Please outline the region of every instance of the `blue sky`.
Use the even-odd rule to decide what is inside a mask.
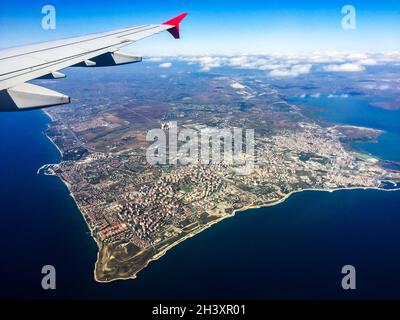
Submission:
[[[51,0],[17,0],[8,2],[7,6],[2,5],[0,9],[0,48],[62,38],[145,23],[160,23],[182,12],[190,12],[182,27],[182,39],[176,42],[166,33],[145,40],[132,46],[129,50],[143,55],[164,54],[168,53],[187,54],[285,52],[334,51],[374,52],[400,50],[400,0],[326,1],[268,1],[220,0],[216,1],[168,0],[158,1],[116,0],[112,1],[96,0],[69,1]],[[57,30],[41,30],[41,7],[47,4],[53,4],[57,11]],[[353,5],[357,11],[357,28],[353,30],[343,30],[341,26],[341,8],[347,4]]]

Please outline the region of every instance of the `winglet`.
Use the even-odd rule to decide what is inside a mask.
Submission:
[[[172,28],[167,30],[175,39],[179,39],[180,37],[180,24],[183,19],[188,15],[188,13],[184,13],[174,18],[163,23],[163,25],[169,25],[174,27]]]

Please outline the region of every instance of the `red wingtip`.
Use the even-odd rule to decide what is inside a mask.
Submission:
[[[170,29],[168,29],[168,33],[169,31],[175,39],[179,39],[180,37],[180,32],[179,34],[180,28],[180,24],[183,19],[189,14],[187,13],[183,13],[178,16],[171,19],[163,23],[163,25],[170,25],[174,27]]]

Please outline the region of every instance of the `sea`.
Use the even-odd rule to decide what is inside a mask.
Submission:
[[[37,171],[43,164],[60,162],[60,154],[44,133],[50,119],[40,110],[20,113],[0,113],[0,298],[7,299],[400,299],[400,192],[372,190],[345,190],[333,192],[308,191],[294,194],[286,201],[276,206],[245,211],[215,225],[172,249],[139,273],[137,279],[101,284],[94,281],[93,272],[97,254],[97,248],[68,190],[60,180],[53,176],[38,175]],[[380,157],[400,162],[400,111],[391,111],[372,107],[361,97],[329,99],[322,97],[318,100],[296,101],[310,106],[310,111],[319,117],[341,123],[368,126],[387,131],[376,143],[356,146]],[[41,271],[44,265],[53,265],[56,271],[56,290],[44,290],[41,285],[43,275]],[[341,271],[344,265],[353,265],[356,272],[356,290],[344,290],[341,285],[344,275]]]

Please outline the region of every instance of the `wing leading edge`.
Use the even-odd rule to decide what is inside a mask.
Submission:
[[[56,79],[66,77],[59,70],[72,66],[87,67],[95,67],[112,66],[139,62],[143,60],[119,49],[123,47],[145,38],[164,31],[170,32],[175,38],[179,38],[180,22],[188,15],[184,13],[162,24],[155,24],[139,26],[84,36],[7,49],[0,51],[0,111],[19,111],[70,103],[70,97],[55,91],[25,82],[35,79]]]

